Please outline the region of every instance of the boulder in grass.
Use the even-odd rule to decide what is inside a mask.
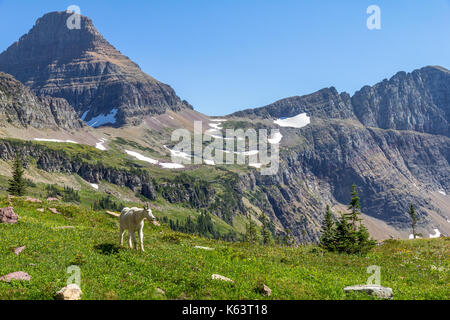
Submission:
[[[18,255],[24,250],[26,249],[26,246],[20,246],[22,247],[15,248],[14,251],[15,254]]]
[[[18,220],[18,215],[14,213],[14,211],[13,207],[8,207],[4,208],[0,208],[0,223],[2,223],[15,224]]]
[[[50,202],[55,201],[59,201],[59,199],[58,198],[50,197],[46,199],[48,200],[46,201]]]
[[[227,282],[231,282],[234,283],[234,281],[228,278],[221,275],[215,274],[213,274],[212,277],[213,280],[219,280]]]
[[[25,200],[25,201],[35,203],[42,203],[42,200],[37,199],[29,197],[28,196]]]
[[[58,209],[54,208],[48,208],[48,210],[55,214],[61,215],[61,213],[56,210]]]
[[[13,281],[11,280],[24,281],[29,281],[31,280],[31,276],[25,272],[21,271],[17,271],[19,272],[14,272],[0,277],[0,281],[9,282]]]
[[[376,285],[354,285],[356,286],[351,286],[344,288],[344,292],[348,293],[349,292],[364,292],[375,297],[385,299],[392,299],[393,297],[393,293],[392,289],[388,287],[384,287]]]
[[[77,284],[71,284],[63,288],[55,294],[55,299],[58,300],[80,300],[82,295],[82,292],[80,288]]]

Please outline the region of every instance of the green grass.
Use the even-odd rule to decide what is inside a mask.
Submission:
[[[381,284],[393,288],[395,299],[449,299],[449,251],[450,243],[448,238],[407,241],[387,241],[365,257],[344,255],[325,252],[314,246],[286,247],[268,247],[239,243],[226,243],[173,232],[166,226],[158,227],[145,225],[145,253],[117,246],[118,220],[101,212],[95,212],[76,206],[63,204],[53,205],[64,215],[57,215],[46,210],[42,214],[36,208],[47,208],[49,203],[36,204],[13,199],[14,208],[20,219],[16,225],[0,224],[0,275],[23,270],[32,276],[32,281],[25,282],[0,283],[0,299],[53,299],[54,293],[66,284],[67,268],[76,263],[81,269],[81,285],[84,299],[370,299],[365,295],[346,295],[343,291],[344,286],[365,283],[368,277],[365,269],[371,265],[381,266]],[[260,281],[272,288],[272,296],[268,298],[259,293],[257,289]],[[233,284],[210,279],[214,272],[235,280]],[[22,245],[28,246],[18,257],[11,250]],[[196,245],[214,247],[214,252],[195,249]],[[1,207],[8,206],[7,200],[3,198],[0,202]],[[167,294],[158,294],[155,288],[162,288]],[[73,226],[75,229],[56,229],[63,226]],[[432,266],[445,268],[444,271],[433,270]]]

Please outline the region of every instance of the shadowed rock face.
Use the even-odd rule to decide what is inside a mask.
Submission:
[[[67,26],[67,21],[72,14],[64,12],[53,12],[45,15],[37,21],[34,27],[0,55],[0,70],[12,75],[27,86],[31,88],[36,95],[46,95],[66,99],[79,115],[84,115],[83,119],[87,121],[99,116],[116,113],[114,125],[121,125],[129,122],[138,123],[142,115],[163,113],[168,109],[176,111],[186,108],[193,108],[186,102],[180,100],[171,87],[158,81],[144,73],[138,66],[108,43],[95,28],[89,18],[81,16],[81,29],[70,30]]]
[[[0,72],[0,124],[6,125],[7,124],[24,127],[30,126],[38,129],[45,128],[58,128],[71,129],[80,128],[84,125],[72,108],[65,99],[41,96],[37,98],[31,90],[15,79],[10,75]]]

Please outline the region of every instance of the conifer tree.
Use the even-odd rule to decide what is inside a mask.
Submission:
[[[254,243],[258,242],[258,240],[256,224],[251,217],[249,217],[249,221],[247,225],[246,226],[246,230],[245,239],[247,242]]]
[[[266,215],[262,214],[261,216],[262,228],[261,232],[263,244],[268,245],[272,244],[273,242],[272,234],[271,233],[269,229],[269,221]]]
[[[413,239],[416,239],[417,235],[416,231],[417,217],[415,211],[414,205],[412,203],[410,206],[409,214],[411,218],[412,222],[412,225]]]
[[[361,221],[360,217],[361,211],[360,198],[358,194],[356,183],[352,185],[351,198],[352,196],[348,209],[351,210],[347,215],[354,231],[357,229],[357,222]]]
[[[24,171],[21,158],[20,155],[16,155],[16,157],[14,161],[14,167],[13,176],[9,181],[9,187],[7,191],[12,195],[17,196],[22,196],[25,194],[26,188],[26,182],[23,176]]]
[[[321,232],[320,245],[324,248],[330,251],[334,251],[335,247],[335,241],[336,233],[334,227],[334,225],[333,216],[329,205],[327,205],[325,218],[322,225]]]

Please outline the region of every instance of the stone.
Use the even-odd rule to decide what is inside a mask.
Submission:
[[[8,207],[4,208],[0,208],[0,223],[14,224],[17,223],[18,219],[18,215],[14,213],[14,211],[13,207]]]
[[[268,286],[264,284],[262,290],[263,288],[263,293],[267,296],[271,296],[272,292],[272,291]]]
[[[17,255],[19,255],[22,251],[26,249],[26,246],[23,246],[19,247],[15,249],[14,248],[14,253]]]
[[[59,199],[58,198],[50,197],[46,199],[48,200],[46,201],[50,202],[55,201],[59,201]]]
[[[42,200],[37,199],[29,197],[28,196],[25,200],[25,201],[35,203],[42,203]]]
[[[219,280],[227,282],[231,282],[233,283],[235,282],[231,279],[221,275],[217,274],[213,274],[212,277],[213,280]]]
[[[48,208],[48,210],[55,214],[57,214],[61,215],[61,213],[56,210],[58,209],[54,208]]]
[[[13,281],[11,280],[24,281],[29,281],[31,280],[31,276],[25,272],[21,271],[17,271],[19,272],[14,272],[0,277],[0,281],[9,282]]]
[[[156,291],[158,294],[165,295],[166,293],[163,289],[159,288],[156,288]]]
[[[38,208],[37,210],[38,212],[42,212],[43,213],[45,211],[44,208]]]
[[[80,287],[76,284],[71,284],[63,288],[55,294],[55,299],[58,300],[80,300],[82,295],[82,291]]]
[[[195,248],[204,250],[211,251],[215,250],[214,248],[199,246],[195,246]]]
[[[391,288],[387,287],[380,286],[374,285],[354,285],[356,286],[351,286],[344,288],[344,292],[348,293],[351,292],[364,292],[375,297],[385,299],[389,299],[393,298],[393,292]]]

